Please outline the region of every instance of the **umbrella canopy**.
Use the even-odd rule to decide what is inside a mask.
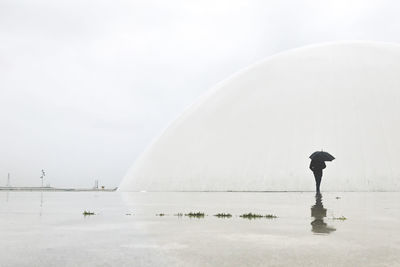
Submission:
[[[327,152],[323,151],[317,151],[312,154],[311,154],[309,158],[313,160],[327,161],[331,161],[335,159],[332,155]]]

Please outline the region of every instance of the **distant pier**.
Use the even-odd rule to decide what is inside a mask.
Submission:
[[[117,187],[111,189],[101,188],[66,188],[46,187],[0,187],[0,191],[36,191],[45,192],[43,191],[50,192],[113,192],[115,191],[119,188]]]

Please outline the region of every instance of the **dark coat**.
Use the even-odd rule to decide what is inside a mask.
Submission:
[[[324,161],[314,160],[312,160],[309,167],[312,171],[319,171],[326,168],[326,165]]]

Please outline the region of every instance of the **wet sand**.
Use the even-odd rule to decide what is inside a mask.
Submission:
[[[400,266],[400,193],[372,193],[334,192],[322,193],[322,199],[310,192],[276,193],[203,192],[155,193],[49,192],[0,192],[0,256],[1,266]],[[261,218],[250,220],[238,216],[250,212],[263,215],[272,214],[279,217],[274,219]],[[175,214],[201,211],[205,213],[204,218],[192,218]],[[232,218],[218,218],[212,215],[223,212],[232,214]],[[82,216],[84,210],[96,212],[91,216]],[[155,216],[161,213],[165,216]]]

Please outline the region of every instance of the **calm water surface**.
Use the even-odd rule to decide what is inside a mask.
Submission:
[[[315,193],[184,193],[180,192],[134,193],[101,192],[0,192],[0,266],[284,266],[400,266],[400,193],[323,193],[322,198],[316,198]],[[277,215],[278,219],[243,219],[238,216],[248,212]],[[178,213],[198,212],[208,214],[203,218],[193,218],[173,216]],[[234,217],[223,219],[212,216],[220,212],[231,213]],[[84,210],[96,212],[94,216],[82,216]],[[344,215],[347,220],[337,220]],[[162,212],[166,216],[155,216]]]

